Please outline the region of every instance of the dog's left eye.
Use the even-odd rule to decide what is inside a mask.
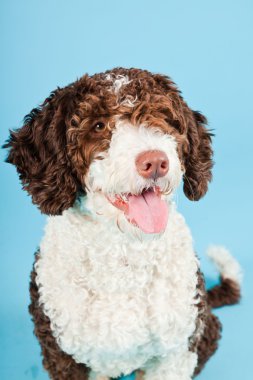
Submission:
[[[93,127],[92,130],[97,133],[102,132],[106,129],[106,125],[102,122],[100,122],[96,123]]]

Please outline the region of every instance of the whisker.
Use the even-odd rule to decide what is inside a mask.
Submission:
[[[126,233],[120,228],[119,219],[119,215],[117,218],[117,223],[116,223],[119,230],[123,233]]]
[[[164,189],[166,190],[162,193],[165,195],[168,195],[172,193],[172,189],[170,186],[168,189]]]

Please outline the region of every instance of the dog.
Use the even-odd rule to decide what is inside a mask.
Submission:
[[[37,108],[24,118],[24,127],[12,132],[4,147],[9,149],[6,161],[15,165],[24,188],[42,212],[49,215],[44,236],[35,257],[30,286],[31,302],[29,308],[35,327],[35,333],[41,345],[44,366],[53,380],[106,380],[135,372],[137,377],[147,380],[190,380],[200,372],[208,359],[216,350],[220,336],[221,325],[211,308],[238,303],[240,296],[240,266],[224,247],[212,247],[210,254],[220,271],[221,283],[207,292],[190,232],[172,197],[182,180],[185,195],[192,201],[197,201],[206,194],[212,175],[212,133],[206,128],[207,120],[201,113],[190,109],[170,77],[138,69],[115,68],[104,73],[84,76],[64,88],[58,88]]]

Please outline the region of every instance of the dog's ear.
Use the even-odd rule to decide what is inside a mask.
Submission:
[[[76,198],[79,184],[73,173],[72,167],[67,155],[66,126],[66,120],[71,112],[73,107],[73,97],[66,87],[65,89],[58,89],[49,96],[40,107],[33,109],[25,118],[23,127],[15,131],[11,131],[9,139],[3,147],[9,149],[8,155],[6,161],[16,166],[18,172],[24,188],[32,197],[33,203],[37,204],[40,209],[43,213],[54,215],[59,214],[64,210],[72,206]]]
[[[202,114],[196,111],[192,111],[192,114],[189,120],[187,137],[188,139],[188,151],[185,157],[184,164],[185,168],[184,181],[184,193],[190,200],[197,201],[207,193],[208,185],[212,178],[211,170],[213,165],[212,154],[213,154],[211,144],[213,134],[206,129],[207,120]]]

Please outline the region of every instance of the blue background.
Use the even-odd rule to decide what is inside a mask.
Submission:
[[[169,74],[179,86],[192,109],[201,110],[208,118],[210,127],[215,129],[216,136],[214,141],[215,157],[214,180],[206,197],[198,203],[189,202],[180,190],[177,199],[179,209],[185,216],[192,230],[197,251],[209,286],[217,281],[217,274],[205,258],[204,252],[209,243],[225,244],[239,260],[244,270],[243,299],[240,305],[216,311],[224,326],[223,335],[218,352],[210,361],[199,379],[252,380],[252,341],[253,337],[252,288],[253,261],[252,242],[253,233],[252,224],[252,150],[253,130],[252,126],[253,52],[253,1],[218,0],[206,1],[200,0],[168,1],[130,0],[123,2],[119,0],[96,1],[26,0],[2,0],[0,5],[1,23],[1,100],[1,129],[0,140],[2,144],[8,136],[8,129],[22,126],[22,117],[42,101],[56,87],[65,85],[87,72],[91,74],[117,66],[146,68],[151,71]],[[0,328],[0,376],[1,380],[49,379],[42,368],[38,345],[32,333],[32,324],[26,309],[29,302],[28,283],[34,252],[41,239],[45,219],[31,202],[30,198],[22,191],[14,167],[2,163],[6,153],[1,151],[1,253],[0,276],[1,295]]]

